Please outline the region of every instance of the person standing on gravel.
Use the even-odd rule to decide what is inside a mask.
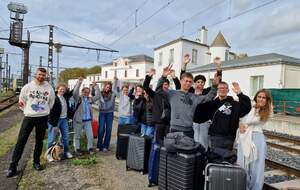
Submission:
[[[252,190],[259,190],[263,189],[264,179],[265,157],[267,152],[267,147],[265,139],[263,132],[263,127],[269,119],[273,113],[272,99],[270,93],[265,89],[260,89],[254,97],[255,104],[247,115],[240,119],[239,128],[237,134],[236,143],[238,144],[237,155],[237,164],[244,168],[247,172],[247,189]]]
[[[91,155],[94,154],[93,145],[92,123],[93,116],[92,103],[95,103],[100,97],[100,91],[99,86],[95,83],[97,82],[93,82],[93,87],[95,88],[96,92],[95,91],[95,96],[90,97],[90,88],[88,87],[83,87],[81,91],[81,95],[80,96],[79,90],[83,80],[83,77],[79,77],[78,81],[74,88],[73,93],[73,97],[75,101],[76,110],[74,115],[73,122],[74,130],[75,134],[74,137],[75,155],[79,156],[82,155],[80,148],[80,138],[83,127],[84,128],[88,142],[87,145],[87,149]]]
[[[36,141],[33,158],[33,168],[36,170],[42,170],[40,163],[40,157],[42,152],[43,144],[43,139],[44,139],[47,127],[48,116],[53,105],[55,100],[55,94],[53,89],[51,85],[45,80],[46,76],[46,68],[38,68],[35,75],[35,79],[29,83],[24,86],[21,91],[19,98],[19,107],[23,110],[24,116],[19,133],[17,142],[13,153],[11,162],[7,173],[7,177],[12,177],[17,174],[17,167],[18,163],[21,158],[23,151],[31,132],[35,126],[35,139]]]
[[[57,93],[55,98],[55,102],[53,107],[50,112],[48,120],[48,149],[52,146],[58,133],[57,133],[59,129],[60,131],[64,152],[64,158],[68,158],[69,159],[73,157],[71,153],[69,152],[69,148],[68,144],[69,142],[68,137],[69,133],[68,118],[68,110],[70,110],[69,105],[69,98],[71,97],[73,93],[67,91],[67,87],[63,84],[58,84],[56,90],[57,88]],[[50,163],[53,159],[51,155],[49,155],[51,154],[47,155],[47,159]]]

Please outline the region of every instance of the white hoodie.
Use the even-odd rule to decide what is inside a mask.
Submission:
[[[23,111],[25,116],[28,117],[38,117],[45,116],[49,115],[50,111],[50,110],[53,106],[55,99],[55,95],[54,91],[52,87],[48,82],[44,81],[41,85],[37,84],[35,80],[33,80],[22,88],[19,98],[19,102],[24,102],[25,105]]]

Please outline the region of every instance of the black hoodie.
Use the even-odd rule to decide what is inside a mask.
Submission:
[[[211,102],[211,109],[212,123],[209,129],[209,135],[214,136],[220,136],[227,137],[233,140],[235,139],[236,133],[237,128],[238,130],[239,124],[239,118],[243,117],[244,116],[251,111],[251,101],[249,97],[241,93],[237,95],[239,97],[239,101],[235,101],[231,96],[227,96],[227,98],[222,100],[218,98]]]

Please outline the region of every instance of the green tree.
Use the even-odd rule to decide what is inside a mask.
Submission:
[[[101,66],[93,66],[95,67],[87,68],[77,68],[79,67],[73,68],[69,68],[64,70],[60,72],[59,77],[59,81],[65,83],[66,83],[71,79],[75,79],[81,76],[86,77],[87,75],[101,73]]]

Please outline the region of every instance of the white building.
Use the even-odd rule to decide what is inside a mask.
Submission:
[[[212,59],[217,56],[221,58],[222,61],[227,60],[233,59],[234,53],[229,51],[230,47],[226,41],[222,33],[220,31],[214,40],[211,45],[208,45],[207,38],[207,30],[205,27],[201,27],[199,38],[195,41],[183,38],[179,38],[162,45],[154,49],[154,67],[156,70],[156,74],[154,78],[155,83],[157,82],[162,73],[163,68],[171,64],[173,65],[173,69],[175,69],[177,77],[180,73],[183,58],[185,54],[189,54],[191,58],[191,63],[189,64],[187,69],[191,69],[206,65],[212,62]]]
[[[153,58],[146,55],[134,55],[136,56],[122,57],[117,59],[112,61],[113,62],[103,65],[101,65],[102,68],[101,73],[101,77],[99,81],[100,82],[107,81],[111,81],[116,77],[120,80],[125,82],[134,83],[138,83],[142,81],[145,77],[146,73],[148,72],[150,68],[153,68]]]
[[[146,55],[134,55],[136,56],[122,57],[117,59],[112,61],[112,62],[107,64],[101,65],[101,73],[97,74],[89,75],[84,79],[82,87],[87,87],[94,81],[95,81],[100,84],[100,88],[102,82],[110,81],[114,81],[113,80],[115,76],[120,80],[124,82],[133,83],[139,83],[145,78],[146,72],[148,72],[152,67],[153,69],[153,58]],[[72,79],[68,81],[68,86],[71,90],[75,85],[77,81],[77,79]]]
[[[230,84],[233,82],[237,82],[241,85],[242,90],[246,95],[253,96],[259,89],[264,88],[300,88],[300,59],[274,53],[269,53],[271,54],[266,54],[248,57],[240,59],[231,60],[222,62],[222,68],[223,72],[222,80]],[[195,75],[200,74],[205,76],[207,80],[206,86],[210,85],[214,75],[215,71],[215,66],[212,64],[208,64],[206,65],[187,70]]]

